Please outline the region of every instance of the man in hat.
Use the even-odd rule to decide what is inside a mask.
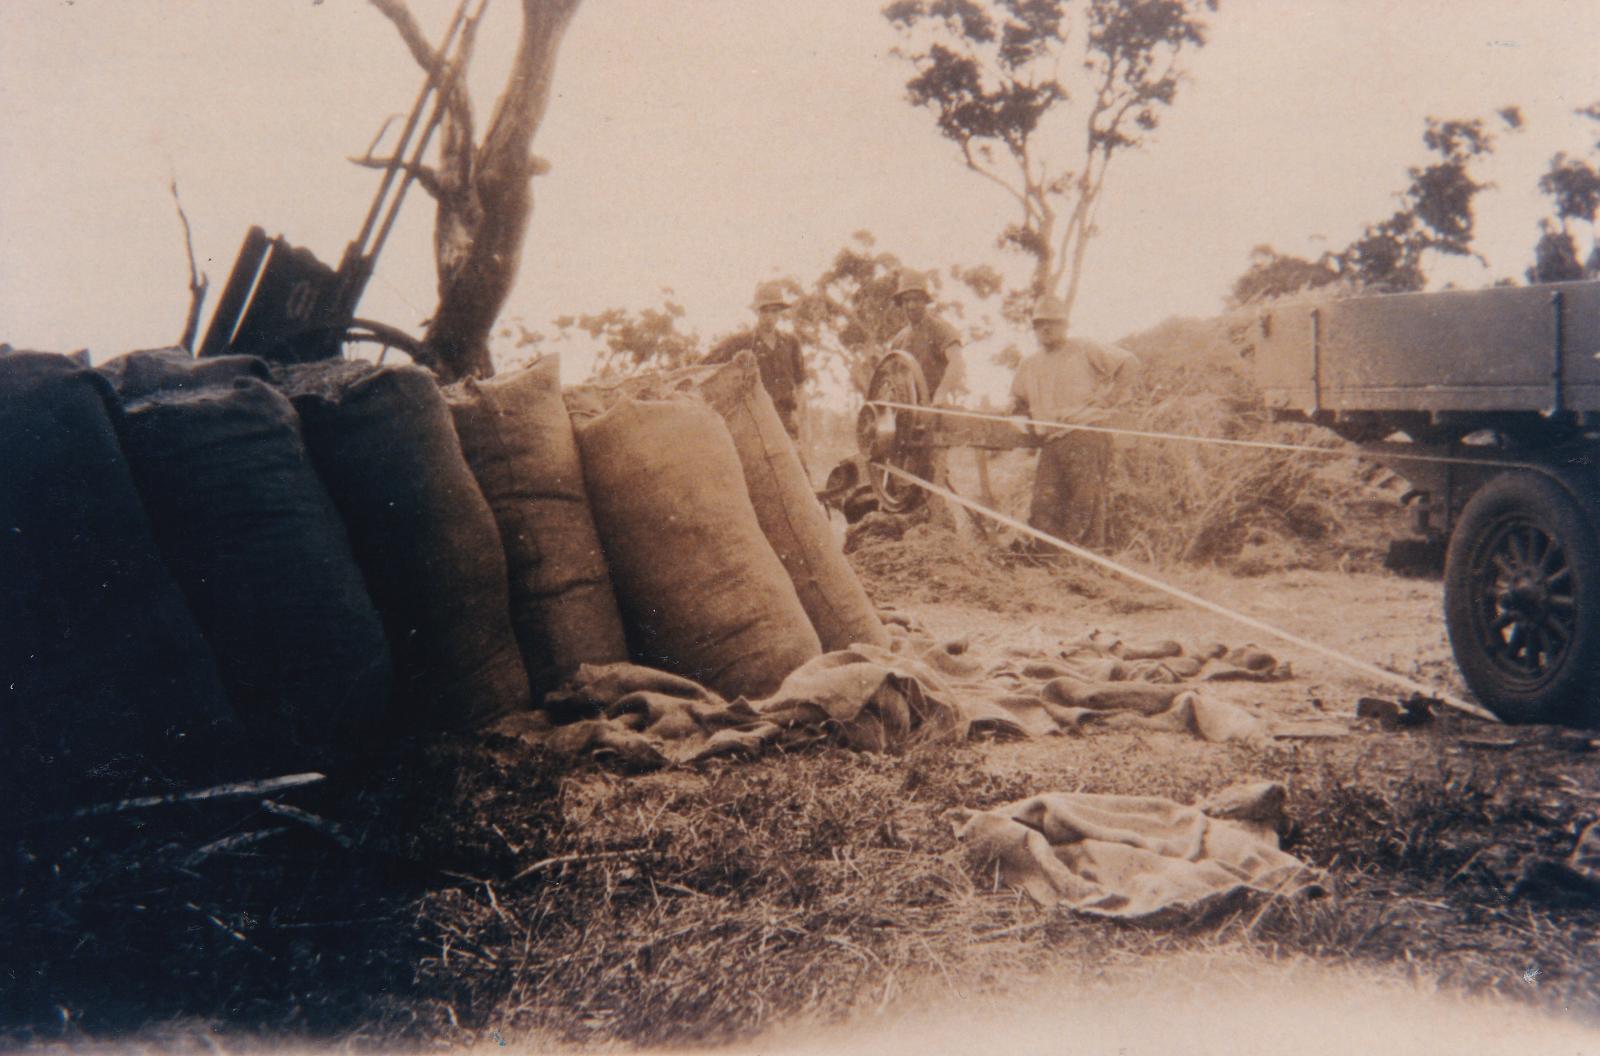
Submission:
[[[807,374],[803,354],[797,337],[778,330],[778,322],[791,305],[778,282],[763,282],[757,286],[752,306],[757,315],[756,328],[732,336],[718,343],[706,356],[704,363],[727,363],[742,351],[751,350],[757,362],[762,382],[791,438],[799,443],[799,408],[801,393]]]
[[[890,340],[888,350],[903,352],[915,360],[920,367],[927,385],[928,403],[935,405],[947,403],[952,391],[960,386],[963,372],[960,351],[960,337],[955,328],[934,314],[926,274],[906,267],[898,275],[893,301],[906,323]],[[923,464],[914,468],[919,476],[937,485],[948,487],[948,450],[935,448],[929,451]],[[938,521],[959,528],[966,519],[965,511],[939,497],[930,497],[930,506]]]
[[[945,402],[951,390],[959,386],[961,379],[960,337],[956,329],[930,311],[932,300],[925,274],[906,267],[899,274],[893,300],[905,319],[905,324],[890,340],[888,349],[909,354],[922,369],[928,388],[929,402],[935,404]]]
[[[1025,358],[1017,369],[1012,386],[1012,413],[1042,420],[1102,424],[1109,420],[1110,409],[1122,396],[1130,376],[1139,368],[1135,354],[1118,346],[1067,336],[1068,313],[1063,302],[1054,296],[1040,297],[1031,316],[1040,351]],[[1072,544],[1101,548],[1106,542],[1107,495],[1106,484],[1111,455],[1111,437],[1105,433],[1066,430],[1050,432],[1041,448],[1029,517],[1030,526]]]

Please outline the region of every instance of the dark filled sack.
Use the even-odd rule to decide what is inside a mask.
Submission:
[[[738,456],[721,417],[702,403],[625,401],[577,427],[590,501],[636,661],[689,677],[727,697],[760,697],[772,692],[792,670],[821,653],[820,643],[784,569],[762,532],[746,490]]]
[[[92,362],[89,350],[85,347],[69,353],[55,353],[37,350],[21,349],[15,347],[8,343],[0,342],[0,357],[15,355],[37,356],[42,355],[55,357],[65,361],[70,365],[85,368],[90,367]]]
[[[270,370],[264,361],[253,356],[231,355],[197,359],[180,346],[160,349],[134,351],[106,362],[96,369],[112,384],[121,400],[127,402],[160,392],[192,390],[209,387],[228,386],[238,379],[249,377],[270,381]]]
[[[840,650],[859,642],[887,648],[891,641],[862,586],[837,544],[823,507],[819,504],[798,454],[761,380],[755,358],[745,351],[702,383],[700,393],[725,421],[739,456],[747,489],[761,529],[784,566],[826,652]]]
[[[336,513],[307,456],[293,408],[281,393],[260,380],[244,379],[228,387],[162,393],[127,404],[121,425],[122,444],[145,502],[163,556],[181,586],[215,653],[225,686],[243,723],[259,738],[261,750],[286,765],[324,765],[361,749],[379,731],[388,705],[391,671],[384,635]]]
[[[626,636],[590,509],[576,439],[562,396],[558,359],[552,357],[508,377],[479,382],[469,381],[446,390],[464,455],[497,521],[508,567],[511,621],[537,698],[583,664],[604,664],[628,660]]]
[[[286,371],[283,384],[293,393],[312,458],[345,522],[356,557],[387,630],[394,661],[401,726],[408,731],[473,727],[529,704],[530,686],[510,624],[506,561],[495,521],[464,459],[444,397],[429,373],[414,367],[384,368],[352,376],[313,366]]]
[[[14,352],[0,357],[0,818],[29,815],[87,797],[119,795],[153,772],[189,782],[230,775],[238,765],[237,738],[213,657],[177,586],[162,562],[132,477],[119,449],[108,403],[112,396],[104,380],[63,356]]]

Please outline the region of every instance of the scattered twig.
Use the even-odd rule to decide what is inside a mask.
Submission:
[[[354,847],[354,841],[344,833],[340,825],[302,809],[268,799],[263,799],[260,806],[268,813],[293,821],[329,838],[346,850]]]
[[[625,857],[637,857],[641,852],[637,850],[620,850],[585,853],[578,853],[544,859],[525,868],[514,875],[513,880],[519,880],[540,871],[560,865]]]
[[[190,223],[182,204],[175,175],[171,180],[169,186],[184,233],[184,240],[189,268],[189,288],[191,299],[179,344],[184,349],[193,352],[201,312],[209,286],[209,277],[197,269]]]
[[[212,913],[204,909],[192,901],[187,901],[184,906],[204,917],[213,925],[245,948],[269,960],[276,960],[272,956],[250,941],[243,933],[229,925]]]
[[[185,866],[195,866],[214,854],[233,851],[255,844],[287,831],[285,827],[276,826],[268,828],[233,834],[204,845],[193,852],[184,860]]]
[[[191,802],[262,795],[321,782],[327,778],[321,773],[308,772],[252,781],[221,784],[202,789],[153,796],[139,797],[94,805],[74,811],[70,817],[83,818]]]

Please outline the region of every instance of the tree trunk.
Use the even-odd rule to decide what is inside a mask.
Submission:
[[[549,103],[559,45],[580,0],[522,0],[523,21],[518,50],[506,86],[497,102],[481,146],[473,150],[470,129],[462,130],[453,116],[448,121],[442,155],[435,237],[439,303],[424,339],[424,347],[446,382],[469,376],[487,377],[495,373],[488,343],[492,328],[514,285],[533,204],[531,180],[546,168],[530,147]]]

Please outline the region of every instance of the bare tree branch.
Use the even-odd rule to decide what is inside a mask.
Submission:
[[[410,11],[404,0],[368,0],[371,4],[393,24],[418,65],[430,73],[436,69],[439,58]]]
[[[437,172],[430,167],[419,163],[413,163],[401,160],[398,167],[409,175],[432,197],[437,201],[441,193],[440,177]],[[357,166],[373,169],[386,169],[397,162],[394,157],[373,157],[370,153],[361,157],[352,156],[346,159]]]
[[[1026,216],[1029,206],[1028,200],[1024,193],[993,172],[981,166],[972,155],[969,142],[963,141],[961,147],[965,163],[969,169],[996,184],[1008,192],[1023,208]]]
[[[465,117],[466,124],[471,127],[470,100],[459,77],[450,76],[450,71],[442,69],[441,57],[429,41],[404,0],[369,0],[370,4],[390,21],[417,63],[434,81],[436,87],[445,94],[446,104],[452,114],[459,120]],[[464,40],[463,61],[471,51],[470,35],[475,31],[477,18],[471,18],[462,32],[469,38]]]
[[[448,114],[459,126],[461,137],[469,144],[473,142],[475,134],[475,121],[470,98],[465,85],[465,74],[474,54],[477,31],[488,0],[480,0],[480,5],[475,14],[467,18],[462,26],[459,46],[455,59],[443,73],[441,89],[444,93]]]
[[[174,175],[168,185],[183,229],[185,247],[189,269],[189,288],[191,299],[178,345],[192,353],[198,329],[199,318],[209,286],[209,277],[198,271],[193,247],[191,226],[181,202],[177,181]]]
[[[392,114],[385,118],[383,122],[364,152],[365,156],[370,158],[390,126],[394,121],[398,115]]]

